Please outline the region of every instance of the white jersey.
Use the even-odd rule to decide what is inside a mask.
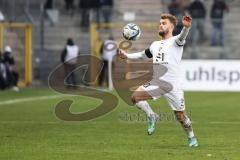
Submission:
[[[79,50],[78,46],[74,45],[72,46],[67,46],[66,48],[67,52],[66,56],[65,61],[67,61],[67,63],[72,64],[76,64],[77,62],[77,58],[76,58],[78,55]]]
[[[128,54],[125,52],[122,53],[129,59],[132,60],[144,59],[147,58],[152,58],[153,60],[153,80],[158,80],[156,81],[162,80],[171,84],[172,85],[174,90],[178,90],[181,89],[181,74],[180,63],[182,58],[183,48],[185,41],[186,38],[190,29],[191,28],[184,27],[183,28],[180,34],[160,41],[156,41],[152,43],[150,47],[144,51],[138,52],[136,53]]]
[[[157,67],[155,67],[153,69],[153,77],[156,78],[169,82],[175,86],[179,84],[177,83],[180,83],[180,71],[180,63],[182,58],[183,48],[183,44],[179,45],[176,41],[178,37],[176,36],[169,38],[164,40],[158,41],[153,42],[150,47],[149,50],[150,51],[150,55],[146,55],[150,58],[151,56],[153,60],[153,66],[157,65],[155,64],[160,64],[165,67],[167,68],[167,70],[165,74],[159,77],[158,72],[156,69],[161,69]]]

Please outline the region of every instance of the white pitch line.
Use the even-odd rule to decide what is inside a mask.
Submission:
[[[52,95],[50,96],[43,96],[35,97],[23,98],[12,100],[7,100],[0,102],[0,106],[3,105],[8,105],[18,103],[30,102],[35,101],[42,100],[53,99],[57,98],[66,97],[70,95]]]

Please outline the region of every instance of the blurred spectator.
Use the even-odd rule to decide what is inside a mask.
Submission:
[[[169,5],[168,7],[169,13],[176,16],[178,21],[177,25],[173,33],[174,36],[180,33],[183,27],[182,22],[182,18],[184,14],[184,8],[182,0],[172,0],[172,1]]]
[[[99,14],[100,6],[100,0],[79,0],[79,7],[81,11],[81,26],[84,27],[89,27],[89,24],[90,20],[94,22],[97,22],[98,25],[100,21],[100,12]]]
[[[4,53],[3,54],[2,60],[5,65],[6,65],[6,69],[8,84],[7,84],[8,86],[6,87],[9,87],[15,91],[19,91],[19,90],[17,86],[18,81],[19,79],[19,75],[13,68],[15,64],[15,61],[13,56],[12,55],[12,50],[10,46],[6,46],[5,49]]]
[[[69,12],[73,17],[74,9],[74,0],[64,0],[65,2],[65,8],[67,12]]]
[[[89,16],[90,4],[88,0],[79,0],[79,6],[81,14],[81,26],[84,27],[88,27],[89,25]]]
[[[53,9],[53,0],[46,0],[44,4],[44,8],[45,10],[49,9]]]
[[[2,12],[0,10],[0,22],[4,22],[5,18]]]
[[[66,81],[68,85],[72,85],[74,88],[76,85],[76,77],[73,71],[76,67],[77,61],[77,57],[79,54],[79,50],[78,46],[74,44],[73,40],[70,38],[68,38],[67,41],[66,47],[64,49],[61,55],[61,62],[64,63],[65,73],[65,78],[67,78]]]
[[[114,40],[112,35],[110,35],[108,39],[109,40],[105,40],[102,45],[101,48],[100,52],[101,52],[103,63],[104,64],[100,74],[99,81],[98,80],[99,86],[102,86],[104,81],[106,82],[107,86],[109,86],[109,66],[110,64],[113,68],[114,66],[113,59],[114,57],[117,53],[117,46],[115,41]]]
[[[222,0],[214,0],[214,2],[211,8],[211,17],[213,28],[211,39],[211,45],[213,46],[217,45],[224,46],[224,38],[223,25],[224,11],[225,11],[229,12],[229,8],[226,3]]]
[[[111,20],[111,19],[113,12],[113,7],[114,3],[113,0],[100,0],[101,12],[105,23],[109,23]]]
[[[90,13],[90,20],[97,23],[98,25],[100,22],[100,0],[88,0],[90,3],[91,12]]]
[[[191,32],[192,30],[191,39],[193,44],[196,44],[199,37],[200,42],[203,42],[205,38],[204,30],[205,26],[204,26],[206,14],[206,10],[204,5],[202,1],[200,0],[195,0],[188,6],[188,10],[193,19],[192,23],[192,27]],[[198,34],[198,38],[197,36]]]
[[[3,63],[2,53],[0,53],[0,89],[3,90],[7,88],[8,86],[7,72],[7,68],[4,62]]]

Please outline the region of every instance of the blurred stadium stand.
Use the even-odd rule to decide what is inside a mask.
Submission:
[[[66,13],[64,1],[62,0],[53,0],[53,9],[59,13],[59,17],[55,17],[59,21],[53,23],[52,19],[49,19],[44,13],[44,21],[42,21],[42,8],[46,0],[0,0],[0,9],[4,15],[6,20],[4,21],[15,22],[25,22],[32,23],[33,27],[33,63],[35,83],[39,79],[46,81],[49,73],[56,65],[60,63],[60,56],[61,52],[64,47],[67,38],[72,37],[79,47],[82,54],[90,54],[91,52],[90,39],[91,41],[90,30],[81,28],[80,23],[80,13],[78,7],[78,0],[75,1],[75,9],[73,17]],[[240,55],[238,50],[240,40],[239,36],[240,30],[240,22],[238,19],[240,12],[240,0],[225,0],[229,6],[230,10],[229,14],[225,14],[224,26],[225,36],[225,47],[214,47],[210,46],[210,42],[212,27],[211,22],[209,17],[212,1],[207,1],[205,0],[204,3],[208,11],[206,20],[205,31],[207,38],[205,42],[200,44],[194,49],[187,45],[184,55],[185,60],[191,58],[191,53],[196,53],[198,59],[217,59],[221,58],[232,59],[239,59]],[[159,39],[157,32],[159,18],[161,13],[167,11],[167,8],[170,1],[164,0],[139,0],[135,1],[129,0],[114,0],[113,23],[122,23],[123,25],[127,23],[123,21],[123,15],[127,12],[134,12],[136,18],[134,22],[140,25],[147,22],[152,24],[152,26],[156,25],[156,27],[148,28],[142,28],[142,36],[139,41],[135,42],[131,50],[132,51],[142,50],[149,46],[152,41]],[[106,39],[111,32],[117,41],[122,40],[122,27],[114,28],[110,31],[104,28],[99,28],[99,33],[101,40]],[[21,39],[16,32],[10,32],[9,35],[16,41],[21,41]],[[20,42],[14,42],[9,42],[14,50],[22,46]],[[16,57],[16,59],[20,59],[22,57]]]

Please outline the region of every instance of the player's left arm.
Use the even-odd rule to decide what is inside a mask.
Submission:
[[[182,20],[182,23],[184,27],[183,28],[181,32],[178,36],[176,40],[177,45],[179,46],[183,46],[185,43],[185,41],[191,27],[192,22],[192,18],[189,16],[184,16]]]

